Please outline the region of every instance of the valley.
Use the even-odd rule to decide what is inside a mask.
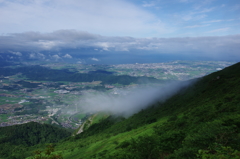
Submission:
[[[88,113],[84,112],[80,107],[83,103],[81,103],[80,99],[85,93],[95,94],[99,92],[104,92],[109,95],[120,96],[125,95],[128,90],[148,85],[153,86],[163,85],[169,81],[173,81],[186,80],[202,76],[221,69],[231,64],[230,62],[218,62],[202,61],[198,62],[174,61],[175,62],[150,64],[133,64],[111,65],[94,65],[66,64],[61,63],[40,65],[41,67],[36,67],[36,63],[29,63],[22,72],[16,71],[9,75],[1,74],[0,85],[0,126],[7,126],[26,123],[31,121],[51,124],[70,129],[77,129],[94,112]],[[55,76],[50,73],[55,73],[54,70],[58,71],[58,76],[62,79],[61,72],[64,77],[66,72],[70,74],[74,72],[96,75],[93,79],[98,78],[99,79],[98,75],[105,76],[111,76],[118,77],[123,75],[131,77],[144,77],[144,80],[140,80],[130,79],[130,81],[118,83],[118,79],[113,79],[117,82],[92,81],[92,78],[87,79],[83,81],[72,81],[68,79],[64,81],[59,81],[55,79],[52,81],[43,81],[43,78],[47,79],[50,76]],[[28,77],[27,71],[34,71],[35,66],[36,75],[33,77]],[[50,68],[49,74],[42,74],[41,68]],[[160,81],[150,83],[153,78]],[[16,67],[21,69],[21,66]],[[38,80],[39,75],[41,79]]]
[[[128,158],[151,158],[155,159],[162,158],[168,159],[173,158],[204,158],[204,156],[218,158],[222,156],[226,158],[239,158],[240,154],[239,139],[239,98],[239,82],[240,78],[239,71],[239,63],[233,65],[199,78],[180,82],[181,87],[176,89],[172,82],[168,87],[161,87],[163,91],[151,91],[136,97],[132,96],[131,87],[142,87],[151,83],[120,85],[108,84],[115,87],[102,90],[90,89],[83,89],[76,91],[80,94],[71,94],[71,90],[63,89],[67,86],[61,86],[49,88],[45,86],[45,94],[39,89],[33,88],[33,91],[18,94],[15,90],[10,90],[2,89],[5,93],[3,98],[9,98],[7,102],[11,101],[11,104],[5,104],[2,110],[1,119],[6,125],[0,128],[0,145],[5,148],[0,151],[0,155],[4,158],[14,157],[17,158],[26,158],[32,156],[32,158],[60,158],[68,159],[81,158],[87,159],[97,158],[108,159],[115,158],[119,159]],[[127,116],[123,114],[119,114],[115,111],[103,111],[104,109],[96,109],[101,107],[102,102],[104,106],[108,105],[123,109],[125,104],[128,112],[135,110]],[[159,99],[153,103],[148,103],[148,107],[142,107],[143,101],[149,98],[152,100],[156,97]],[[166,85],[164,81],[157,82],[150,84],[157,88],[156,85]],[[45,85],[49,81],[34,81],[33,83],[39,82],[44,83],[37,86],[37,88]],[[75,101],[76,98],[83,98],[84,96],[89,97],[82,100]],[[163,98],[168,93],[172,94],[171,97]],[[135,105],[140,108],[136,109],[130,105]],[[105,98],[110,95],[115,98]],[[50,83],[56,85],[58,81]],[[120,106],[115,103],[116,98]],[[90,108],[90,112],[83,108]],[[134,93],[140,93],[139,89]],[[105,107],[111,110],[113,107]],[[8,77],[9,86],[11,82]],[[7,124],[12,124],[12,126],[7,126]],[[98,82],[93,84],[102,84]],[[82,81],[74,83],[82,83]],[[173,92],[170,90],[175,88]],[[125,94],[129,89],[129,93]],[[109,99],[113,101],[109,103]],[[131,98],[134,100],[127,100]]]

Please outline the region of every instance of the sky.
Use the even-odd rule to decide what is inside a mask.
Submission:
[[[76,58],[81,62],[86,58],[97,63],[112,61],[134,59],[138,59],[142,62],[149,62],[168,57],[174,59],[186,57],[186,59],[229,60],[239,61],[240,57],[240,0],[203,0],[199,1],[195,0],[155,0],[151,1],[131,0],[44,0],[0,0],[0,53],[11,53],[20,56],[27,52],[30,58],[37,58],[47,60],[51,59],[58,60]]]

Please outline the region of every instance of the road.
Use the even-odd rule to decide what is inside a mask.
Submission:
[[[92,125],[93,118],[98,114],[94,114],[94,115],[89,117],[80,127],[77,133],[75,134],[79,134],[83,132],[84,125],[85,125],[87,121],[91,121],[90,122],[89,126]]]

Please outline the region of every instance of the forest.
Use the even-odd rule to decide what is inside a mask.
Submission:
[[[0,143],[1,147],[0,152],[0,158],[24,158],[28,156],[33,154],[31,151],[34,145],[45,145],[45,143],[54,143],[58,142],[63,139],[69,137],[72,133],[68,130],[52,126],[53,125],[34,123],[36,122],[30,122],[30,123],[5,127],[0,127]]]

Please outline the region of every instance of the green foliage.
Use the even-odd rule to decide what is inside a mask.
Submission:
[[[30,122],[30,123],[5,127],[0,127],[0,147],[2,147],[0,150],[0,155],[4,158],[12,157],[18,155],[27,157],[25,156],[31,155],[25,151],[27,151],[28,147],[33,146],[38,144],[51,143],[57,142],[65,138],[70,137],[71,133],[64,129],[59,128],[51,126],[51,125],[35,123],[36,122]],[[20,154],[23,149],[26,153]],[[22,157],[17,157],[20,158],[24,158]]]
[[[215,144],[213,148],[211,147],[210,147],[206,150],[199,150],[197,156],[197,157],[203,159],[239,159],[240,157],[240,151],[232,149],[230,146],[224,146],[217,144]]]
[[[119,119],[120,118],[110,116],[106,118],[101,120],[99,123],[95,123],[88,128],[88,131],[84,131],[84,132],[80,134],[75,136],[76,139],[83,138],[89,136],[91,136],[95,134],[101,133],[108,128],[115,124]]]
[[[43,151],[39,150],[34,151],[34,155],[35,154],[32,158],[35,159],[62,159],[64,158],[60,155],[62,154],[58,154],[54,153],[54,146],[53,144],[49,144],[45,147],[47,148]]]

